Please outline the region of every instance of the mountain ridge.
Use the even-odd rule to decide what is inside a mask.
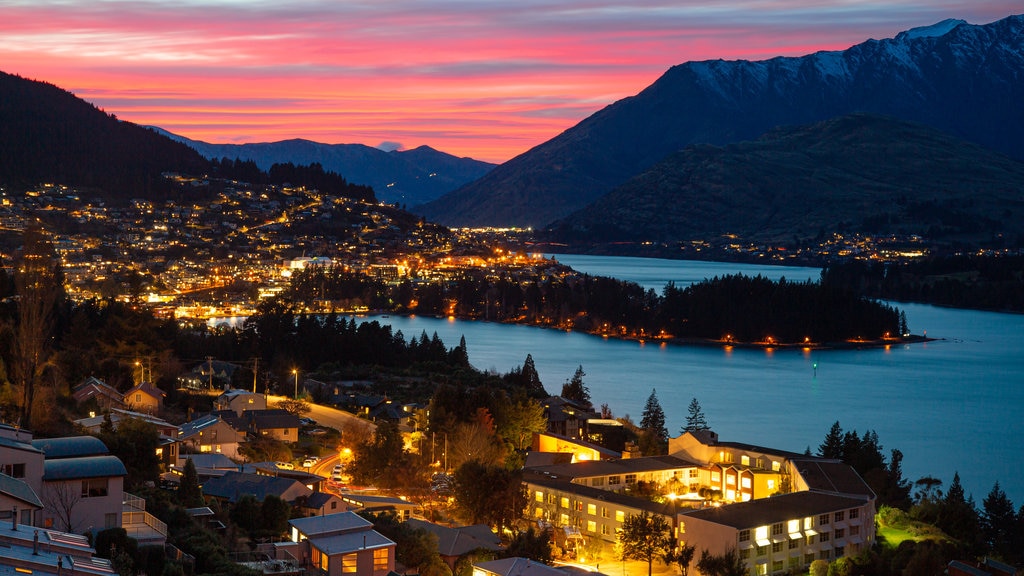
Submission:
[[[362,144],[326,144],[302,138],[297,138],[271,142],[236,144],[215,144],[187,138],[154,126],[148,126],[153,130],[179,142],[186,144],[208,159],[235,158],[254,161],[261,169],[266,170],[275,163],[320,164],[327,170],[342,174],[351,182],[372,186],[379,200],[395,203],[419,204],[438,197],[484,175],[493,168],[493,164],[465,157],[457,157],[424,145],[408,150],[386,151]]]
[[[776,128],[757,140],[722,145],[696,144],[674,153],[590,205],[553,224],[542,236],[553,242],[594,243],[650,242],[669,244],[729,237],[731,242],[794,246],[815,244],[831,232],[861,231],[872,234],[928,237],[932,242],[982,244],[997,239],[1008,244],[1024,241],[1024,163],[961,140],[924,125],[876,115],[852,114],[805,126]]]
[[[428,218],[451,225],[541,226],[585,206],[669,154],[694,143],[725,144],[754,138],[776,126],[806,124],[853,112],[869,112],[924,123],[1017,158],[1024,158],[1024,111],[1018,103],[1024,100],[1024,16],[1011,16],[986,25],[957,24],[940,36],[905,32],[892,39],[869,40],[842,51],[819,52],[799,57],[780,57],[759,61],[708,60],[674,65],[643,91],[611,104],[548,141],[495,168],[484,177],[416,209]]]

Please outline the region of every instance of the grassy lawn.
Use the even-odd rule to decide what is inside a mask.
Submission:
[[[933,525],[911,519],[902,511],[889,509],[886,512],[878,515],[878,540],[888,547],[896,549],[902,541],[909,540],[920,542],[926,540],[933,540],[938,542],[951,540],[945,533]]]

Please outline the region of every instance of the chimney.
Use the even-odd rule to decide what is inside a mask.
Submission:
[[[39,531],[37,528],[34,532],[33,545],[33,555],[38,555],[39,537]]]
[[[18,526],[17,515],[18,509],[16,505],[12,508],[12,522],[11,531],[17,531],[17,524]]]

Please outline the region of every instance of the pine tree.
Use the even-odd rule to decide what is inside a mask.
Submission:
[[[668,437],[668,432],[665,423],[665,414],[660,404],[656,395],[656,390],[652,388],[652,391],[646,402],[640,424],[641,428],[655,435],[659,441],[665,441]]]
[[[590,393],[583,381],[585,374],[581,364],[575,372],[572,378],[564,383],[561,395],[565,399],[574,401],[584,405],[589,409],[592,408]]]
[[[186,507],[202,506],[204,503],[202,492],[198,481],[197,470],[191,458],[188,458],[184,466],[183,475],[179,484],[178,497],[179,504]]]
[[[818,449],[818,456],[825,458],[840,459],[844,458],[844,434],[838,420],[832,426],[826,436],[825,439]]]
[[[694,397],[688,407],[688,415],[686,419],[686,423],[682,431],[685,432],[695,432],[710,429],[705,416],[699,403],[696,397]]]
[[[981,520],[982,533],[986,543],[991,551],[998,557],[1011,561],[1016,552],[1013,545],[1016,541],[1016,514],[1012,503],[997,481],[990,492],[983,501],[983,512]]]
[[[539,377],[532,355],[528,353],[521,371],[521,378],[524,386],[529,394],[535,396],[546,396],[547,394]]]

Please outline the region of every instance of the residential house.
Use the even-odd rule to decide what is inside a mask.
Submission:
[[[21,524],[31,526],[35,512],[42,509],[42,502],[31,486],[22,479],[14,478],[6,474],[0,473],[0,526],[7,526]]]
[[[395,543],[374,530],[371,522],[351,511],[289,520],[291,531],[291,541],[259,547],[259,551],[270,554],[274,559],[292,561],[326,576],[354,575],[359,576],[385,576],[395,569]]]
[[[210,478],[201,484],[204,496],[226,502],[235,503],[244,495],[251,495],[261,502],[268,496],[272,495],[293,504],[302,498],[307,498],[314,492],[300,481],[288,478],[233,471],[229,471],[221,476]]]
[[[599,418],[599,414],[584,404],[557,396],[551,396],[543,401],[544,415],[548,423],[547,431],[565,437],[575,439],[584,439],[586,435],[586,422],[590,419]]]
[[[298,500],[297,507],[304,516],[311,516],[331,514],[347,511],[346,503],[337,495],[327,492],[314,492],[305,498]]]
[[[230,389],[218,396],[214,403],[214,409],[220,411],[230,410],[234,412],[237,416],[241,417],[244,411],[251,410],[265,410],[267,407],[267,400],[265,395],[259,394],[236,388],[237,389]]]
[[[98,434],[108,417],[112,426],[116,430],[122,421],[129,419],[140,420],[154,426],[160,435],[160,445],[157,449],[157,455],[160,459],[165,469],[169,469],[177,462],[178,454],[178,436],[179,428],[175,425],[149,414],[114,408],[106,414],[75,420],[74,423],[81,426],[92,434]]]
[[[181,445],[181,452],[207,453],[222,454],[230,458],[239,458],[239,445],[246,443],[246,434],[233,427],[218,414],[210,414],[193,420],[181,425],[177,438]]]
[[[163,406],[163,402],[166,394],[156,386],[148,382],[141,382],[124,393],[122,401],[130,410],[150,414],[156,414]]]
[[[101,440],[91,436],[81,436],[33,440],[32,445],[42,451],[45,456],[40,497],[45,506],[37,519],[37,525],[47,528],[55,528],[69,532],[95,531],[122,526],[122,510],[124,498],[123,484],[127,471],[120,459],[111,455]]]
[[[875,539],[874,510],[873,502],[863,498],[855,498],[833,494],[804,491],[716,507],[684,512],[679,516],[679,540],[687,545],[719,555],[734,547],[750,570],[756,568],[758,573],[778,575],[807,570],[814,560],[832,561],[845,556],[852,556],[871,547]]]
[[[375,514],[385,512],[391,512],[395,513],[399,521],[409,520],[412,513],[421,509],[418,504],[399,498],[394,497],[359,493],[343,493],[342,498],[349,510],[360,512],[366,512]]]
[[[72,396],[78,404],[82,404],[93,398],[101,410],[110,410],[116,408],[124,408],[123,396],[118,390],[99,379],[90,376],[72,389]]]
[[[247,410],[243,412],[242,417],[246,424],[247,431],[256,438],[267,438],[292,443],[298,441],[298,431],[301,426],[300,417],[281,409],[264,409],[260,410]]]
[[[216,388],[224,388],[229,387],[235,372],[240,367],[236,364],[221,361],[209,360],[209,361],[196,365],[191,371],[178,377],[179,387],[196,390],[212,390]]]
[[[497,535],[486,525],[476,525],[456,527],[444,526],[423,520],[411,519],[407,522],[413,529],[423,529],[438,537],[438,550],[441,558],[453,571],[456,564],[461,557],[480,549],[497,552],[503,549]]]

